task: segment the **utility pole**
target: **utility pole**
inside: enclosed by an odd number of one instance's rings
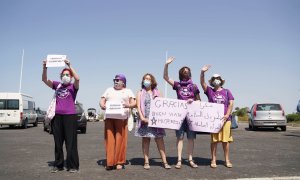
[[[24,50],[23,48],[22,55],[22,60],[21,65],[20,78],[19,89],[19,93],[21,93],[22,84],[22,80],[23,66],[24,54]]]

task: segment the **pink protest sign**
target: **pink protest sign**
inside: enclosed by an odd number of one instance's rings
[[[151,127],[155,127],[173,129],[178,129],[180,128],[183,121],[187,114],[187,106],[186,101],[182,100],[172,99],[158,97],[151,101],[150,113],[149,118],[149,122],[148,126]]]
[[[174,129],[178,130],[181,126],[181,125],[186,116],[187,117],[189,128],[194,131],[207,132],[215,133],[219,132],[223,125],[222,119],[224,112],[224,105],[220,104],[204,102],[195,101],[188,105],[186,101],[182,100],[173,99],[157,97],[151,103],[148,127],[156,127],[161,128]]]
[[[224,115],[224,106],[225,105],[221,104],[212,103],[195,101],[191,104],[188,104],[187,113],[189,128],[193,131],[216,133],[217,133],[222,129],[223,125],[223,121],[221,120]]]

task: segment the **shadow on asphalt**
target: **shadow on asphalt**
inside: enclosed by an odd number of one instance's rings
[[[144,159],[142,158],[133,158],[131,159],[126,161],[125,165],[142,166],[144,165]],[[199,166],[209,166],[211,161],[211,159],[198,157],[194,157],[194,162]],[[159,158],[150,158],[149,160],[149,164],[152,166],[163,166],[162,160]],[[177,157],[167,157],[167,162],[168,160],[169,165],[176,165],[177,163]],[[106,165],[106,159],[102,159],[97,161],[97,165],[105,167]],[[188,159],[182,159],[182,165],[190,166]],[[224,161],[222,160],[217,160],[217,163],[220,164],[224,164]]]
[[[14,130],[19,129],[26,130],[24,129],[20,126],[11,127],[7,126],[3,127],[5,126],[0,126],[0,130]],[[26,127],[28,128],[26,129],[34,128],[34,126],[30,125]]]
[[[259,128],[261,127],[257,128],[256,130],[248,129],[250,128],[245,128],[246,131],[264,131],[269,132],[267,131],[272,132],[278,132],[282,131],[278,128],[271,127],[267,128]]]

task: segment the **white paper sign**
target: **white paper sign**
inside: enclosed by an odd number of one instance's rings
[[[223,118],[224,114],[224,104],[219,104],[215,103],[203,102],[195,101],[191,104],[188,104],[188,111],[187,115],[188,123],[190,130],[194,131],[205,132],[217,133],[221,130],[223,126],[223,122],[221,119]]]
[[[194,131],[218,133],[223,126],[221,119],[224,115],[224,105],[220,104],[205,102],[194,101],[193,103],[189,104],[183,100],[171,99],[158,97],[151,101],[149,120],[148,126],[151,127],[163,128],[172,129],[179,129],[184,119],[187,117],[188,124],[190,129]]]
[[[65,55],[47,55],[47,58],[46,67],[61,67],[65,66],[65,64],[64,60],[66,60],[67,56]]]
[[[105,117],[103,118],[107,119],[111,118],[112,119],[127,119],[128,117],[128,115],[125,110],[122,103],[119,101],[106,101],[106,104]]]
[[[171,129],[176,129],[178,130],[181,126],[181,125],[187,114],[187,106],[186,101],[182,100],[173,99],[157,97],[155,99],[151,101],[149,120],[148,126],[151,127],[166,128]]]

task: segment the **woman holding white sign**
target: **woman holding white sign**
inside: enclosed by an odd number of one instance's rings
[[[154,138],[163,161],[163,165],[165,169],[171,169],[171,167],[168,163],[166,158],[165,147],[163,138],[166,134],[164,129],[160,128],[148,127],[151,100],[155,98],[155,97],[159,97],[161,96],[159,91],[157,88],[157,83],[154,76],[148,73],[143,76],[141,85],[142,89],[137,93],[137,106],[139,117],[137,124],[136,122],[136,127],[135,136],[142,137],[142,147],[144,158],[144,169],[148,170],[149,168],[150,170],[149,159],[149,149],[151,138]]]
[[[206,65],[201,69],[200,82],[205,94],[207,95],[208,99],[209,102],[214,103],[224,104],[224,117],[222,118],[224,122],[223,128],[221,129],[219,133],[212,133],[211,136],[211,157],[212,155],[211,165],[212,169],[217,167],[216,160],[217,142],[222,142],[225,159],[225,166],[229,168],[233,167],[231,161],[230,163],[229,154],[229,143],[234,141],[233,140],[231,132],[231,113],[233,108],[233,104],[234,98],[229,90],[223,88],[225,81],[219,74],[214,74],[209,81],[210,86],[209,86],[205,83],[205,79],[204,75],[207,70],[211,67],[210,65]]]
[[[71,173],[79,171],[79,160],[77,144],[77,116],[74,102],[76,98],[79,87],[79,77],[71,65],[69,60],[64,60],[65,64],[69,67],[62,70],[60,75],[61,81],[52,81],[47,78],[47,72],[46,61],[43,61],[43,66],[42,81],[49,87],[55,90],[56,102],[55,115],[51,122],[51,125],[54,138],[55,146],[55,159],[53,167],[51,172],[55,173],[64,169],[64,162],[63,145],[65,141],[65,143],[67,154],[66,162],[67,168]],[[71,82],[74,77],[74,83]]]
[[[165,81],[169,83],[177,93],[177,99],[184,100],[185,100],[189,103],[191,103],[195,100],[200,100],[200,96],[199,94],[200,92],[196,84],[194,84],[191,78],[191,72],[190,68],[185,66],[180,69],[179,72],[179,80],[181,81],[175,81],[169,78],[168,73],[168,65],[174,61],[176,57],[169,57],[166,62],[164,69],[164,77]],[[182,160],[182,154],[183,144],[184,132],[186,132],[188,141],[188,159],[189,163],[192,168],[197,168],[198,166],[193,160],[194,139],[196,138],[196,132],[190,130],[188,124],[187,119],[184,119],[184,120],[179,130],[176,130],[177,143],[178,157],[178,161],[175,167],[175,168],[179,169],[181,168]]]
[[[129,108],[133,108],[136,106],[134,94],[130,89],[126,88],[126,77],[122,74],[117,74],[113,80],[114,84],[114,87],[108,88],[105,92],[101,97],[100,102],[100,106],[102,110],[105,110],[105,115],[104,119],[105,125],[105,132],[104,130],[106,153],[106,170],[111,170],[115,168],[119,170],[125,168],[126,157],[127,141],[128,132],[127,129],[129,113],[130,113]]]

